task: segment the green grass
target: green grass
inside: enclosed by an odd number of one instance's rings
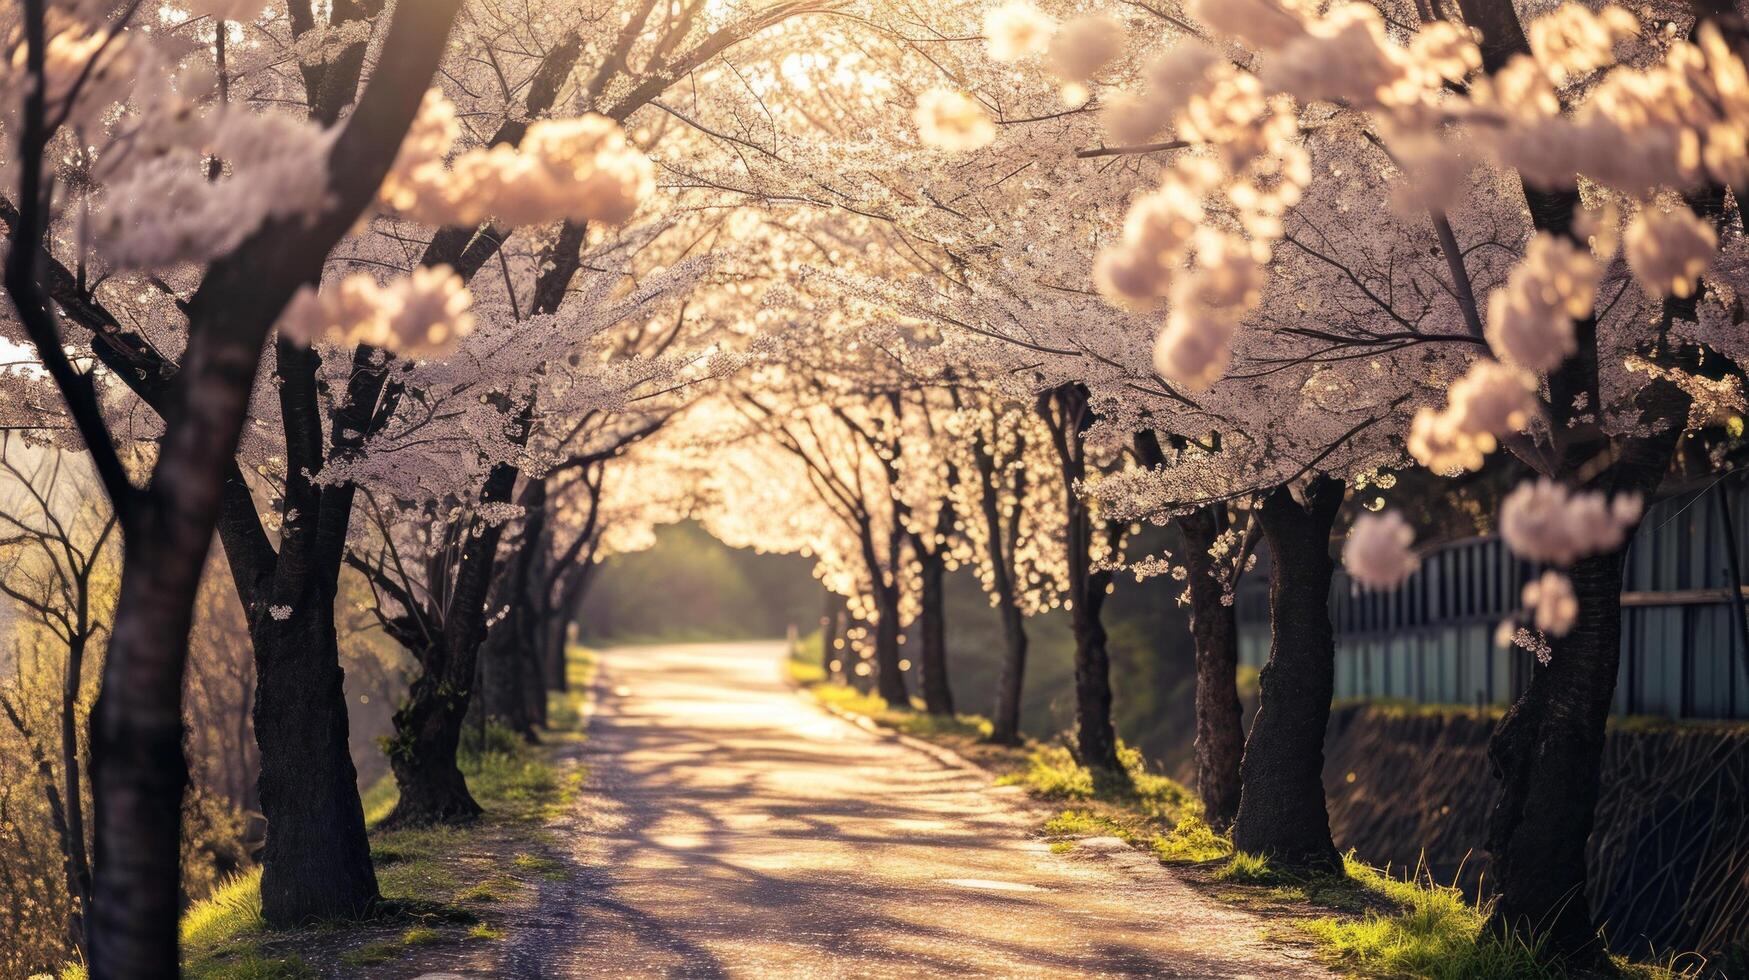
[[[1218,880],[1241,884],[1262,885],[1273,885],[1280,884],[1281,880],[1263,857],[1243,852],[1235,852],[1225,866],[1215,873]]]
[[[1115,836],[1128,840],[1131,836],[1126,829],[1104,817],[1090,812],[1070,809],[1065,810],[1045,822],[1044,829],[1047,835],[1065,837]]]
[[[825,683],[828,675],[824,667],[819,664],[792,657],[786,663],[789,676],[792,682],[805,687]]]
[[[397,938],[372,942],[342,953],[339,958],[342,964],[350,966],[374,966],[398,960],[412,947],[442,942],[447,937],[443,931],[426,925],[418,925],[408,929]],[[484,927],[485,923],[476,923],[475,930]]]
[[[459,902],[493,904],[504,901],[521,888],[521,883],[507,875],[499,875],[487,880],[477,882],[461,891],[457,896]]]
[[[548,727],[551,733],[562,738],[581,738],[586,709],[599,661],[597,651],[580,645],[573,645],[568,648],[565,668],[566,690],[548,693]]]
[[[1219,860],[1234,853],[1230,837],[1216,833],[1203,819],[1200,813],[1186,813],[1172,829],[1162,834],[1155,834],[1147,844],[1160,860],[1166,863],[1201,863]]]
[[[220,958],[186,964],[183,975],[187,980],[313,980],[320,975],[301,958],[295,955],[264,955],[252,946],[235,950]]]
[[[396,960],[404,953],[404,947],[400,942],[392,940],[369,943],[356,949],[345,951],[340,956],[340,963],[350,966],[367,966],[378,965]]]
[[[565,865],[550,858],[520,852],[513,859],[513,865],[518,869],[548,880],[566,880],[570,875]]]
[[[981,741],[988,738],[993,728],[987,719],[973,714],[933,715],[923,711],[920,700],[902,708],[896,708],[874,693],[866,694],[846,685],[824,681],[824,672],[814,665],[793,659],[788,661],[791,677],[821,702],[846,712],[865,716],[879,724],[909,736],[928,740],[941,741],[957,739]]]
[[[180,924],[180,945],[186,955],[192,952],[197,956],[217,950],[242,938],[258,934],[265,929],[260,896],[260,869],[256,868],[234,878],[205,899],[192,905],[182,917]]]
[[[1568,971],[1544,955],[1539,943],[1497,935],[1487,928],[1488,906],[1469,902],[1457,888],[1437,884],[1423,874],[1404,880],[1347,855],[1342,874],[1296,875],[1273,868],[1263,857],[1237,851],[1214,875],[1217,881],[1249,888],[1274,901],[1308,904],[1334,913],[1294,922],[1292,929],[1313,941],[1320,958],[1351,976],[1440,980],[1566,980]],[[1638,964],[1618,958],[1584,976],[1665,980],[1692,975],[1672,960],[1663,964]]]

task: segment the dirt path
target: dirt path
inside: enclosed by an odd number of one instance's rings
[[[587,748],[592,775],[574,821],[558,830],[574,873],[543,885],[538,916],[516,923],[496,972],[518,977],[813,977],[1030,976],[1325,977],[1302,953],[1264,940],[1262,919],[1213,902],[1141,854],[1084,849],[1057,855],[1033,835],[1038,819],[1011,791],[991,786],[988,779],[842,721],[793,692],[783,680],[780,646],[762,643],[621,648],[603,655],[600,697]]]

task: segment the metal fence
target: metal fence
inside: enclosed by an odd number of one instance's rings
[[[1534,568],[1512,556],[1496,536],[1452,542],[1423,555],[1422,568],[1398,589],[1387,592],[1354,589],[1339,569],[1332,591],[1331,610],[1336,632],[1336,698],[1388,698],[1430,703],[1504,705],[1516,698],[1529,678],[1531,656],[1517,646],[1495,644],[1496,625],[1517,608],[1520,590]],[[1749,495],[1739,486],[1717,493],[1703,487],[1651,507],[1630,548],[1623,588],[1623,653],[1614,709],[1619,714],[1705,719],[1749,719],[1749,670],[1729,589],[1731,580],[1721,501],[1731,508],[1739,555],[1749,558]],[[1268,656],[1267,558],[1254,573],[1245,576],[1237,596],[1242,664],[1261,666]]]

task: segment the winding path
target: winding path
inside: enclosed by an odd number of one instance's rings
[[[539,915],[512,935],[500,967],[507,975],[535,977],[838,977],[1005,976],[1327,977],[1304,953],[1264,939],[1264,920],[1196,893],[1156,862],[1127,848],[1088,848],[1058,855],[1034,835],[1039,816],[1015,790],[993,787],[988,777],[832,716],[785,684],[779,643],[625,647],[605,652],[586,754],[591,779],[574,818],[554,829],[575,873],[543,886]]]

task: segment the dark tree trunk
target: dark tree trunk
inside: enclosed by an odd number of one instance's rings
[[[544,670],[537,658],[538,639],[532,618],[513,609],[506,618],[492,627],[477,659],[477,690],[481,693],[470,706],[470,716],[477,721],[483,712],[485,721],[507,728],[531,743],[539,741],[538,731],[543,719],[539,705],[545,698]]]
[[[1533,666],[1530,684],[1497,725],[1490,740],[1489,758],[1502,792],[1489,816],[1487,847],[1492,860],[1491,875],[1500,893],[1490,923],[1496,930],[1542,946],[1549,955],[1580,965],[1600,960],[1605,951],[1585,893],[1588,876],[1586,845],[1595,820],[1602,750],[1619,668],[1621,632],[1621,582],[1626,553],[1625,548],[1579,560],[1567,571],[1580,607],[1573,628],[1565,637],[1550,638],[1550,662]],[[1689,403],[1687,396],[1667,382],[1653,382],[1639,396],[1643,419],[1677,420],[1664,433],[1618,440],[1613,464],[1597,476],[1604,492],[1649,495],[1658,487],[1671,459]]]
[[[399,792],[399,799],[385,825],[395,827],[467,822],[484,811],[472,797],[456,759],[467,711],[471,666],[461,685],[449,684],[445,673],[433,672],[429,653],[426,668],[411,686],[406,701],[393,717],[395,735],[386,750]]]
[[[1586,964],[1604,953],[1583,891],[1588,877],[1585,846],[1595,818],[1601,748],[1619,662],[1622,551],[1583,559],[1570,570],[1580,610],[1572,632],[1551,642],[1551,662],[1534,668],[1530,685],[1494,730],[1489,755],[1502,791],[1488,821],[1488,846],[1500,895],[1491,920],[1495,930],[1542,946],[1552,956]],[[1612,437],[1592,419],[1601,394],[1597,321],[1589,316],[1575,322],[1577,351],[1548,376],[1550,424],[1556,443],[1555,478],[1615,492],[1654,493],[1667,470],[1689,408],[1689,398],[1667,381],[1653,380],[1637,396],[1641,424],[1652,434]],[[1480,31],[1484,70],[1493,73],[1530,49],[1517,9],[1509,0],[1459,0],[1465,23]],[[1585,244],[1572,228],[1580,201],[1577,187],[1544,188],[1522,185],[1534,229]],[[1706,375],[1718,362],[1703,366],[1690,347],[1667,341],[1672,319],[1695,320],[1695,296],[1666,298],[1657,342],[1639,351],[1658,366],[1678,363],[1685,370]],[[1725,208],[1723,187],[1704,187],[1684,195],[1696,214],[1715,223]],[[1730,11],[1723,3],[1698,4],[1696,21]]]
[[[78,627],[69,646],[64,672],[60,722],[61,757],[67,831],[65,845],[67,856],[67,877],[73,908],[69,932],[82,956],[86,949],[86,925],[90,912],[91,888],[91,869],[87,848],[78,731],[79,698],[83,682],[83,664],[92,626],[89,620],[89,579],[83,579],[79,594]]]
[[[835,646],[839,632],[838,609],[841,601],[837,595],[829,590],[823,590],[824,600],[824,613],[820,620],[821,628],[821,664],[829,680],[842,674],[842,670],[834,670],[833,665],[835,661]],[[840,668],[844,665],[838,661]]]
[[[1110,663],[1101,616],[1109,574],[1086,574],[1086,566],[1081,566],[1082,576],[1090,586],[1077,592],[1071,622],[1075,645],[1074,673],[1077,713],[1076,746],[1080,761],[1098,774],[1118,775],[1123,771],[1117,755],[1116,733],[1112,720],[1113,697],[1109,679]]]
[[[1228,829],[1237,813],[1241,792],[1240,770],[1244,744],[1241,706],[1237,691],[1238,644],[1236,610],[1217,575],[1218,568],[1209,551],[1225,528],[1225,506],[1216,504],[1181,517],[1177,522],[1184,539],[1189,580],[1191,623],[1197,670],[1195,701],[1195,756],[1197,789],[1204,805],[1206,822],[1219,832]]]
[[[1585,892],[1587,874],[1586,847],[1593,825],[1606,723],[1614,693],[1620,650],[1620,590],[1624,551],[1581,559],[1568,571],[1581,607],[1575,627],[1567,636],[1552,639],[1550,663],[1535,665],[1527,692],[1506,712],[1490,740],[1489,757],[1502,791],[1489,819],[1488,848],[1492,857],[1491,876],[1500,890],[1493,917],[1496,927],[1521,936],[1546,938],[1552,949],[1567,955],[1582,954],[1600,943]]]
[[[493,610],[505,610],[504,617],[491,627],[479,658],[480,692],[477,710],[483,711],[487,720],[502,724],[531,741],[537,739],[536,728],[539,722],[537,701],[544,703],[545,695],[541,666],[537,658],[536,613],[531,592],[539,554],[546,546],[546,480],[531,480],[519,501],[527,514],[511,560],[503,564],[495,589]]]
[[[457,763],[457,751],[476,675],[476,658],[486,635],[485,602],[493,578],[494,560],[504,525],[490,523],[464,530],[462,551],[442,630],[428,645],[409,644],[423,668],[393,720],[395,732],[389,747],[390,762],[401,796],[386,823],[394,827],[469,821],[483,812],[470,793]],[[490,473],[479,497],[481,504],[508,502],[520,471],[513,465],[499,463]],[[518,422],[526,439],[529,411]]]
[[[1124,779],[1112,717],[1112,696],[1107,638],[1100,616],[1112,573],[1092,570],[1093,519],[1077,488],[1086,475],[1084,433],[1094,420],[1085,386],[1069,383],[1040,397],[1039,411],[1049,425],[1059,462],[1068,517],[1067,552],[1071,622],[1075,645],[1074,671],[1077,713],[1076,748],[1080,762],[1095,772],[1095,778]]]
[[[235,586],[248,614],[256,680],[252,711],[260,764],[256,790],[267,823],[261,887],[264,917],[274,926],[294,926],[310,920],[353,917],[366,911],[379,899],[348,740],[347,711],[333,608],[355,490],[349,483],[319,488],[311,480],[324,461],[317,381],[319,358],[314,351],[280,340],[277,350],[277,379],[287,450],[282,533],[277,554],[265,536],[252,494],[233,465],[225,480],[218,530]],[[358,452],[377,410],[386,374],[380,354],[362,345],[355,351],[346,402],[334,412],[332,454],[335,459]]]
[[[1003,631],[1003,651],[992,713],[992,742],[1013,746],[1020,743],[1021,706],[1027,650],[1027,636],[1015,586],[1011,542],[1018,520],[1020,488],[1016,488],[1015,512],[1005,525],[1001,507],[1001,497],[995,460],[982,441],[975,441],[973,448],[980,489],[980,507],[985,525],[987,557],[991,568],[991,578]]]
[[[566,668],[566,656],[567,634],[570,621],[565,614],[556,614],[547,618],[543,624],[541,646],[542,669],[547,689],[553,692],[565,693],[569,691],[569,681]]]
[[[361,916],[377,902],[378,894],[349,745],[346,707],[333,612],[333,598],[313,589],[283,621],[266,614],[255,619],[252,636],[258,670],[253,723],[262,760],[258,789],[268,828],[262,858],[261,894],[264,918],[277,925],[294,925],[311,920]]]
[[[531,562],[529,578],[520,597],[523,613],[518,632],[521,638],[518,654],[522,662],[521,668],[523,709],[537,731],[547,726],[550,688],[547,682],[546,648],[552,622],[559,619],[552,608],[550,597],[553,580],[551,531],[541,536],[534,545],[536,552]]]
[[[1023,616],[1011,597],[1003,603],[1000,609],[1004,640],[1003,657],[998,677],[991,740],[999,744],[1018,745],[1021,741],[1021,707],[1028,643]]]
[[[187,306],[187,340],[175,378],[136,377],[166,421],[150,483],[143,492],[131,487],[101,420],[89,379],[70,372],[39,284],[53,262],[43,262],[42,151],[53,134],[45,124],[42,97],[26,99],[20,149],[21,229],[7,258],[6,284],[40,354],[66,397],[124,528],[122,579],[103,671],[102,691],[90,717],[95,846],[89,972],[94,979],[174,977],[178,971],[180,809],[188,772],[181,746],[180,702],[194,600],[259,363],[263,340],[298,286],[318,278],[327,251],[352,225],[386,172],[437,64],[458,6],[455,0],[433,0],[412,16],[396,16],[383,43],[385,56],[358,106],[336,137],[327,163],[331,205],[319,215],[270,221],[209,267]],[[25,10],[26,69],[34,75],[43,72],[43,5],[34,2]],[[103,352],[114,339],[93,345]]]
[[[1345,492],[1343,482],[1319,476],[1306,485],[1303,505],[1283,486],[1266,495],[1257,514],[1270,549],[1271,654],[1260,675],[1260,703],[1241,761],[1241,799],[1232,831],[1236,849],[1269,858],[1276,866],[1296,871],[1340,872],[1343,864],[1332,840],[1322,781],[1323,749],[1334,685],[1334,643],[1328,603],[1334,565],[1330,550],[1331,530]]]
[[[921,570],[920,607],[920,652],[921,686],[926,711],[931,714],[951,716],[954,712],[954,701],[949,682],[945,630],[944,595],[945,557],[938,551],[926,551],[914,540]]]
[[[102,690],[91,714],[91,777],[95,819],[94,873],[90,944],[93,978],[175,978],[178,973],[177,925],[180,908],[180,811],[187,778],[179,707],[192,606],[217,504],[216,493],[195,494],[174,520],[166,513],[149,528],[131,528],[124,539],[122,581],[114,628],[105,658]],[[233,450],[233,445],[216,445],[204,456],[215,469]]]
[[[559,597],[551,603],[543,617],[543,660],[548,678],[547,687],[549,691],[565,692],[569,690],[569,680],[567,674],[567,647],[571,639],[571,629],[576,623],[579,609],[591,579],[592,559],[586,559],[580,563],[563,568],[557,576],[556,591]]]
[[[911,705],[904,673],[901,668],[899,595],[897,585],[877,584],[874,589],[878,617],[875,626],[875,651],[876,691],[892,708],[909,709]]]

